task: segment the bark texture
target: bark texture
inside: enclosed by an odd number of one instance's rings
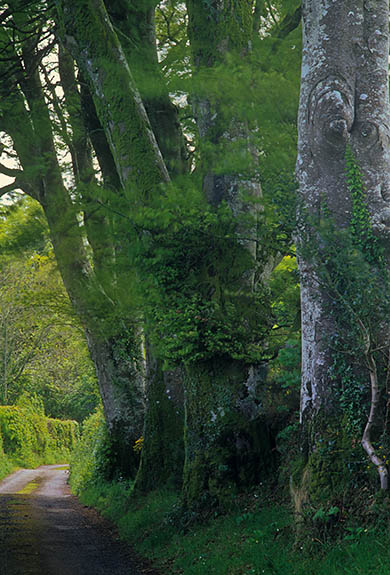
[[[141,455],[140,464],[134,488],[136,491],[147,492],[162,486],[170,488],[181,488],[184,459],[184,445],[183,434],[184,420],[182,383],[183,377],[180,369],[173,372],[163,372],[160,360],[156,359],[147,345],[145,358],[146,368],[146,409],[144,430],[143,434],[144,440]]]
[[[11,82],[16,88],[4,96],[2,104],[8,109],[1,120],[1,129],[11,136],[22,167],[23,190],[41,203],[46,216],[57,261],[68,294],[85,330],[90,351],[95,364],[107,422],[112,442],[115,461],[125,464],[116,470],[126,475],[135,475],[135,469],[130,467],[132,462],[124,455],[142,433],[143,405],[140,401],[139,378],[135,368],[137,359],[136,346],[132,344],[131,362],[119,362],[120,354],[129,341],[128,329],[123,326],[123,319],[113,301],[107,295],[98,280],[94,267],[95,262],[87,255],[82,228],[79,223],[77,210],[63,182],[56,154],[51,122],[38,70],[39,58],[36,53],[38,37],[32,34],[27,42],[22,36],[22,56],[10,55],[10,61],[23,62],[15,73],[6,68],[6,64],[2,64],[4,74],[9,74]],[[88,171],[88,162],[79,140],[80,133],[75,133],[74,160],[76,182],[81,180]],[[18,30],[28,30],[28,14],[14,10],[17,17],[27,19],[17,22]],[[12,44],[3,36],[2,43],[12,51]],[[63,60],[62,71],[69,80],[69,67],[65,74]],[[69,97],[69,84],[65,89]],[[70,105],[69,112],[74,111]]]
[[[216,358],[210,361],[199,362],[188,368],[185,383],[185,457],[183,492],[183,501],[186,508],[201,512],[231,504],[235,495],[239,492],[258,483],[273,470],[275,462],[272,437],[262,417],[261,408],[256,397],[257,385],[261,383],[261,374],[251,366],[225,358]]]
[[[188,162],[188,155],[178,116],[178,110],[171,100],[167,87],[161,73],[158,61],[154,17],[155,7],[158,2],[154,0],[142,0],[136,3],[129,0],[116,0],[105,3],[107,10],[122,47],[141,97],[154,134],[168,170],[171,177],[188,172],[189,167]]]
[[[187,508],[199,510],[210,505],[222,505],[239,490],[255,483],[272,467],[271,440],[261,416],[261,410],[256,397],[256,388],[259,381],[258,367],[227,357],[217,355],[213,359],[191,363],[186,367],[185,390],[185,461],[183,495],[184,504]],[[258,183],[232,165],[231,159],[237,152],[237,142],[242,156],[242,166],[248,166],[248,157],[255,162],[255,154],[250,142],[250,131],[246,119],[237,115],[226,102],[221,94],[215,95],[215,81],[222,68],[245,57],[250,49],[253,26],[252,2],[248,0],[213,1],[209,3],[187,0],[189,21],[188,29],[194,68],[194,91],[191,96],[199,136],[200,166],[203,190],[210,205],[216,208],[225,201],[238,223],[237,241],[244,245],[252,258],[256,260],[257,208],[246,196],[258,197],[262,194]],[[250,293],[255,289],[253,273],[242,276],[242,290]],[[242,228],[239,219],[244,215],[252,215],[252,224],[245,229],[245,234],[251,240],[239,238]]]
[[[248,0],[231,0],[224,2],[219,0],[209,3],[187,0],[187,6],[189,18],[188,30],[194,66],[194,91],[192,96],[194,114],[198,130],[204,193],[211,205],[217,206],[224,200],[237,217],[249,212],[253,217],[253,227],[245,232],[250,237],[256,238],[256,206],[245,198],[247,194],[254,199],[262,196],[259,184],[253,179],[229,165],[232,155],[237,154],[237,142],[239,142],[243,166],[251,162],[255,165],[255,151],[250,143],[250,131],[246,119],[238,117],[236,111],[226,104],[220,96],[214,96],[215,69],[222,65],[226,65],[229,57],[241,59],[247,55],[250,49],[253,30],[252,2]],[[253,257],[256,257],[256,240],[245,242]],[[221,167],[227,164],[226,168]]]
[[[303,17],[303,52],[301,92],[299,114],[299,138],[297,168],[302,206],[299,234],[302,248],[309,221],[319,223],[326,209],[339,228],[345,228],[350,224],[352,213],[352,199],[349,195],[346,178],[346,150],[348,145],[362,171],[373,230],[382,241],[388,240],[390,215],[389,132],[390,122],[388,100],[389,7],[387,0],[344,1],[336,2],[329,0],[304,0],[302,7]],[[301,281],[302,327],[302,368],[301,415],[309,452],[313,450],[322,433],[324,421],[334,416],[337,402],[336,382],[332,382],[329,371],[333,361],[333,352],[328,342],[337,333],[334,323],[327,313],[329,298],[326,287],[319,285],[314,262],[301,251],[299,262]]]
[[[65,42],[77,61],[90,86],[98,117],[110,146],[122,187],[130,192],[142,194],[146,197],[154,192],[161,182],[169,181],[169,176],[139,93],[129,68],[126,57],[112,25],[102,0],[86,0],[76,3],[66,0],[61,0],[57,3]]]

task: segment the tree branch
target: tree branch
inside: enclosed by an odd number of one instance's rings
[[[7,185],[0,187],[0,197],[2,197],[8,193],[12,192],[19,188],[22,189],[20,184],[17,179],[15,181]]]
[[[294,30],[298,27],[301,21],[302,15],[302,9],[300,5],[293,13],[288,13],[280,23],[274,35],[276,37],[281,40],[285,38]]]
[[[9,177],[19,177],[23,176],[23,170],[10,168],[5,165],[1,163],[0,164],[0,173],[1,173]]]

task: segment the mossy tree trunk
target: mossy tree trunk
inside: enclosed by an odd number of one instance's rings
[[[255,263],[257,248],[257,201],[261,193],[260,187],[253,176],[256,155],[250,140],[250,131],[247,119],[229,106],[219,91],[215,91],[215,77],[221,69],[247,56],[250,49],[253,30],[252,2],[245,0],[216,1],[210,3],[187,0],[189,21],[188,28],[194,67],[194,90],[191,96],[199,136],[200,162],[203,190],[210,205],[216,209],[225,201],[237,221],[237,242],[246,248]],[[211,505],[223,505],[240,489],[256,484],[262,476],[272,469],[271,439],[261,418],[256,392],[259,381],[259,368],[221,353],[205,361],[190,362],[186,367],[185,390],[185,462],[183,496],[184,506],[193,510],[200,510]],[[246,293],[253,293],[255,286],[255,274],[251,271],[242,275],[240,289]],[[240,238],[242,230],[240,219],[244,216],[251,216],[251,221]],[[235,162],[238,142],[242,159],[239,171]]]
[[[146,410],[144,432],[144,438],[141,455],[140,465],[135,484],[135,492],[147,492],[162,486],[173,488],[181,488],[184,460],[183,427],[184,415],[183,411],[182,382],[182,375],[180,371],[171,372],[170,377],[162,370],[160,362],[151,352],[147,345],[146,354]]]
[[[115,29],[141,97],[155,137],[171,178],[189,171],[188,154],[178,115],[178,111],[171,99],[158,62],[154,16],[155,8],[158,3],[156,0],[141,0],[135,3],[130,0],[114,0],[106,3],[106,8]]]
[[[125,191],[145,200],[149,194],[156,193],[161,182],[169,182],[169,176],[139,93],[130,70],[125,54],[113,28],[102,0],[85,0],[76,3],[66,0],[62,0],[57,3],[59,10],[59,20],[65,42],[74,56],[84,76],[88,81],[99,119],[109,143],[121,184]]]
[[[80,67],[83,77],[87,79],[97,115],[89,114],[90,118],[102,126],[120,181],[123,213],[127,210],[126,197],[145,205],[153,194],[160,193],[159,186],[170,179],[164,160],[166,160],[172,175],[183,173],[186,168],[183,140],[178,121],[176,108],[171,103],[157,66],[157,58],[153,24],[153,2],[144,2],[135,10],[129,2],[110,3],[109,10],[111,17],[124,40],[125,51],[114,31],[103,2],[92,1],[75,4],[65,1],[61,3],[61,21],[64,26],[64,37]],[[141,468],[137,478],[137,488],[145,491],[157,485],[156,469],[160,475],[160,483],[181,474],[182,410],[177,409],[169,399],[164,388],[164,376],[160,364],[148,351],[146,358],[147,416],[145,423]],[[142,79],[140,93],[128,65],[136,67],[136,79]],[[153,86],[157,93],[149,92]],[[159,143],[164,156],[160,152]]]
[[[306,234],[325,217],[330,216],[339,230],[350,227],[353,210],[353,200],[346,176],[346,150],[350,148],[362,173],[371,228],[379,240],[387,245],[390,215],[389,140],[388,72],[389,32],[389,8],[387,0],[357,2],[350,0],[342,2],[329,2],[322,0],[304,0],[303,5],[303,53],[301,91],[299,117],[299,139],[297,168],[302,206],[300,228],[299,232],[302,317],[302,363],[301,418],[306,449],[310,460],[320,461],[319,445],[332,444],[331,434],[341,433],[342,409],[339,403],[341,387],[339,378],[330,376],[334,360],[334,350],[331,344],[337,335],[336,319],[329,314],[330,304],[329,287],[319,280],[315,259],[307,257],[305,248]],[[329,453],[328,466],[325,459],[318,465],[311,465],[312,473],[316,473],[321,466],[322,482],[330,484],[336,474],[333,465],[334,457]],[[368,386],[370,369],[368,365],[365,377]],[[319,242],[319,253],[325,247]]]
[[[187,0],[188,18],[188,34],[190,41],[193,64],[194,88],[191,96],[195,118],[199,135],[199,144],[204,192],[211,206],[218,206],[223,201],[227,203],[234,215],[238,217],[248,214],[252,216],[252,225],[245,230],[246,236],[253,239],[244,241],[252,256],[256,259],[257,244],[256,240],[258,200],[261,195],[261,189],[253,174],[256,167],[256,151],[251,140],[248,119],[233,106],[228,93],[223,96],[215,86],[218,69],[225,66],[225,70],[248,57],[252,43],[253,24],[252,2],[248,0],[230,0],[226,2],[218,0],[210,3]],[[240,165],[237,169],[237,152],[241,155]]]
[[[188,170],[187,150],[179,121],[177,108],[171,101],[165,82],[159,69],[154,20],[156,0],[144,0],[135,4],[126,0],[117,0],[106,4],[108,14],[116,31],[143,103],[159,148],[171,178],[185,174]],[[175,486],[181,485],[184,453],[183,440],[183,427],[184,421],[182,393],[177,394],[172,387],[179,388],[182,384],[182,370],[178,369],[168,379],[162,368],[162,361],[154,355],[146,342],[145,373],[146,397],[146,410],[140,466],[136,479],[135,490],[145,492],[162,485]]]
[[[64,185],[55,149],[52,127],[37,66],[39,62],[37,55],[38,36],[26,33],[29,39],[25,39],[21,31],[22,55],[14,58],[17,62],[21,56],[24,65],[15,71],[11,64],[10,69],[3,63],[4,73],[10,75],[10,84],[15,86],[12,91],[4,95],[3,103],[8,112],[1,118],[1,128],[12,138],[22,169],[14,187],[20,187],[40,203],[46,215],[58,266],[71,301],[84,326],[90,351],[95,364],[107,422],[112,443],[113,467],[119,462],[118,472],[128,476],[136,475],[135,458],[129,457],[128,453],[132,454],[132,446],[142,433],[143,417],[142,395],[140,395],[139,348],[134,339],[118,306],[108,297],[96,276],[93,258],[87,256],[82,228],[79,223],[77,209]],[[11,9],[15,11],[18,30],[28,30],[28,13],[17,10],[18,6],[11,3]],[[120,355],[131,340],[131,354],[127,353],[128,361],[122,363]],[[8,51],[14,49],[7,36],[2,36],[2,42]]]
[[[241,362],[222,357],[197,363],[187,369],[185,381],[185,458],[183,494],[184,505],[189,509],[200,512],[230,504],[237,492],[257,484],[272,472],[275,463],[272,451],[272,438],[266,425],[260,414],[260,407],[256,399],[256,389],[261,380],[260,370]]]

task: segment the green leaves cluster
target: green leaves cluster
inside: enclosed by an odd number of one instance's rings
[[[352,215],[350,227],[354,242],[359,249],[363,252],[365,258],[369,263],[376,264],[381,263],[383,254],[373,233],[367,201],[365,187],[362,178],[362,174],[351,149],[347,146],[346,155],[346,179],[352,202]]]
[[[21,465],[28,466],[36,466],[43,462],[52,462],[61,458],[66,460],[76,445],[79,435],[78,424],[74,421],[63,421],[46,418],[42,409],[42,405],[36,396],[25,397],[21,405],[7,406],[0,406],[0,457],[3,453]]]
[[[12,204],[0,207],[0,402],[14,404],[22,393],[27,391],[30,395],[39,394],[50,417],[70,418],[82,421],[99,402],[96,377],[81,330],[63,285],[48,236],[47,226],[42,210],[37,203],[26,197],[21,197]]]
[[[164,199],[143,211],[141,218],[144,231],[135,258],[139,273],[148,334],[159,353],[169,362],[188,362],[220,355],[227,355],[236,359],[255,360],[261,356],[264,336],[269,327],[269,297],[265,289],[252,290],[253,277],[256,272],[255,262],[251,258],[246,245],[245,222],[238,222],[225,203],[215,210],[207,206],[198,191],[188,189],[184,199],[181,191],[171,188]]]
[[[385,263],[383,250],[373,232],[364,184],[360,168],[351,150],[346,150],[346,179],[352,205],[351,219],[348,227],[341,230],[327,213],[316,230],[317,239],[312,242],[312,250],[314,245],[317,279],[320,289],[327,293],[326,310],[330,321],[334,326],[334,330],[327,343],[332,350],[334,360],[329,375],[334,387],[341,410],[345,417],[345,425],[349,433],[359,436],[367,416],[367,401],[369,397],[368,354],[376,364],[381,388],[388,384],[388,349],[382,323],[390,312],[390,277]]]

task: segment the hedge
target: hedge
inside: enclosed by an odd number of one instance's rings
[[[79,435],[79,427],[76,421],[64,421],[47,418],[43,413],[36,412],[32,409],[18,406],[0,406],[0,457],[5,456],[15,461],[20,466],[34,466],[43,463],[53,463],[59,460],[68,461],[71,452],[76,445]]]

